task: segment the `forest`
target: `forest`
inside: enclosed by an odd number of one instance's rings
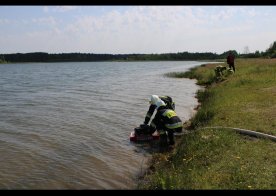
[[[256,52],[252,53],[247,52],[240,55],[236,50],[229,50],[220,54],[213,53],[209,52],[200,53],[198,52],[194,53],[186,52],[170,53],[158,54],[105,54],[83,53],[67,53],[51,54],[44,52],[21,53],[5,54],[0,54],[0,63],[15,62],[76,62],[80,62],[103,61],[169,61],[192,60],[210,60],[225,59],[230,51],[234,54],[236,58],[257,58],[261,57],[268,58],[276,58],[276,41],[270,45],[268,49],[264,52],[254,51]]]

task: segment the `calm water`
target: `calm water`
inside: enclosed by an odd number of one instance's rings
[[[199,87],[195,85],[195,80],[170,78],[164,77],[164,73],[176,71],[184,71],[204,62],[116,62],[48,63],[4,64],[0,64],[0,189],[135,189],[135,181],[138,175],[142,173],[151,154],[142,148],[129,142],[129,135],[133,128],[142,123],[149,105],[147,101],[151,94],[172,96],[176,103],[176,111],[183,121],[188,120],[194,113],[193,108],[198,104],[194,96]]]

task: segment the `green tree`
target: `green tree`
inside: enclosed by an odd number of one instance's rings
[[[270,57],[271,58],[276,58],[276,41],[274,41],[266,51],[266,56]]]

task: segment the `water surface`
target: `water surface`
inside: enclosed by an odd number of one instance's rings
[[[196,80],[170,78],[162,76],[166,72],[185,71],[192,67],[202,64],[204,62],[181,61],[166,62],[93,62],[4,64],[0,65],[0,174],[0,189],[131,189],[135,188],[137,176],[145,169],[150,153],[129,141],[129,134],[131,130],[143,122],[148,108],[148,100],[151,94],[172,96],[176,103],[176,111],[183,121],[187,120],[194,114],[197,101],[194,96],[199,87],[195,84]]]

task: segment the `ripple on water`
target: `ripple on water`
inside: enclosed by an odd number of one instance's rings
[[[135,187],[137,175],[141,174],[145,169],[147,161],[151,154],[149,146],[135,145],[129,141],[130,131],[143,122],[148,106],[148,99],[151,94],[166,95],[172,96],[176,103],[176,110],[183,121],[192,116],[197,101],[194,96],[198,88],[193,80],[167,78],[163,76],[164,73],[174,71],[183,71],[203,62],[177,62],[100,62],[78,63],[35,63],[0,65],[1,70],[0,75],[0,120],[0,188],[5,189],[130,189]]]

